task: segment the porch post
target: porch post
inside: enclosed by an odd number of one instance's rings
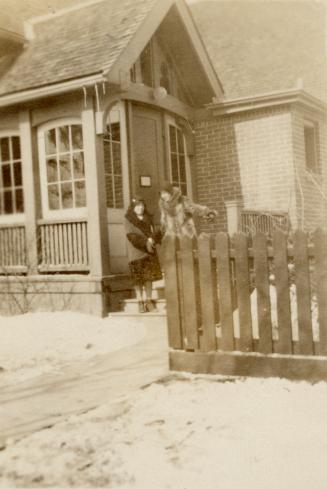
[[[36,176],[38,172],[35,155],[33,153],[33,138],[30,114],[29,110],[19,111],[19,124],[22,167],[24,198],[25,222],[26,255],[28,274],[33,274],[37,273],[38,269],[37,234],[37,211],[36,188]]]
[[[239,232],[240,220],[241,205],[240,201],[236,200],[231,200],[229,201],[225,201],[225,204],[227,216],[227,231],[229,235],[234,235],[232,234]]]
[[[95,114],[93,98],[89,97],[87,100],[87,105],[82,112],[83,138],[84,146],[86,186],[86,191],[88,218],[88,244],[91,275],[95,277],[103,277],[109,274],[109,248],[105,184],[104,173],[104,159],[102,135],[96,135]]]

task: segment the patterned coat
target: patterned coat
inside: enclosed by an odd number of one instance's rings
[[[174,187],[172,195],[168,202],[165,202],[161,197],[159,201],[159,206],[161,214],[161,226],[164,235],[175,236],[180,238],[185,237],[194,238],[197,234],[193,216],[197,216],[203,218],[208,218],[209,214],[216,215],[216,211],[212,210],[205,206],[193,203],[189,198],[182,195],[179,188]]]

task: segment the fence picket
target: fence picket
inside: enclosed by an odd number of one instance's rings
[[[178,277],[177,274],[176,246],[176,242],[174,238],[169,237],[164,239],[162,246],[162,255],[165,278],[165,294],[167,313],[168,337],[169,347],[176,349],[183,349],[183,343],[181,327],[181,320],[179,302]]]
[[[252,335],[251,305],[250,296],[249,264],[248,261],[248,245],[247,238],[243,233],[235,234],[235,256],[237,297],[239,314],[240,328],[240,351],[252,351],[253,346]]]
[[[258,232],[253,238],[254,269],[255,273],[255,280],[257,295],[257,305],[258,321],[259,335],[258,350],[262,353],[272,353],[272,334],[271,311],[270,298],[269,275],[267,253],[267,242],[266,235],[260,232]]]
[[[219,232],[216,237],[216,249],[217,271],[217,280],[219,295],[219,305],[221,329],[221,337],[218,342],[219,348],[225,351],[232,351],[234,347],[233,310],[231,277],[230,263],[229,248],[229,238],[227,233]]]
[[[289,291],[288,270],[287,247],[287,237],[282,231],[276,230],[273,235],[274,270],[275,278],[277,301],[278,334],[278,340],[274,344],[274,352],[282,354],[292,354],[292,340],[291,317],[290,296]]]
[[[198,321],[196,289],[195,278],[195,269],[193,255],[193,241],[186,237],[181,239],[180,240],[180,250],[182,274],[183,292],[183,314],[185,321],[184,325],[185,329],[185,347],[189,350],[198,350]]]
[[[311,318],[311,298],[310,289],[309,266],[308,258],[307,235],[301,231],[296,231],[294,234],[294,253],[295,279],[297,303],[298,319],[299,340],[295,345],[295,353],[304,354],[313,354],[313,340]]]
[[[203,333],[200,337],[200,347],[201,351],[211,351],[216,349],[215,307],[216,301],[215,297],[216,291],[214,287],[212,262],[211,255],[211,243],[210,236],[202,234],[198,240],[199,275],[200,283],[201,307],[201,313]]]
[[[319,229],[314,234],[315,264],[316,288],[317,294],[318,310],[319,332],[319,354],[323,355],[327,355],[327,231]]]

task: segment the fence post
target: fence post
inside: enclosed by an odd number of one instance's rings
[[[294,253],[295,275],[295,279],[297,303],[298,319],[299,341],[295,348],[295,353],[308,355],[313,353],[313,338],[311,318],[311,305],[310,282],[309,274],[308,251],[307,234],[299,230],[294,233]]]
[[[254,259],[255,281],[257,293],[257,312],[258,316],[259,338],[258,348],[260,353],[272,353],[272,334],[271,311],[270,298],[269,275],[267,253],[267,239],[265,234],[258,232],[253,238],[253,251]]]
[[[214,288],[211,251],[211,243],[210,236],[202,234],[198,239],[199,278],[200,280],[201,308],[201,313],[203,333],[200,337],[200,347],[201,351],[209,351],[216,350],[216,337],[215,316],[216,292]]]
[[[162,255],[165,283],[165,294],[167,313],[168,337],[169,347],[176,349],[183,349],[183,341],[181,327],[181,323],[179,299],[179,294],[178,279],[179,281],[176,254],[176,242],[175,238],[169,237],[165,237],[162,246]]]
[[[236,283],[238,304],[240,328],[240,347],[241,351],[253,351],[252,330],[251,307],[249,271],[248,250],[248,241],[246,235],[240,233],[235,235],[235,254],[236,276]]]
[[[276,230],[273,234],[273,243],[274,265],[275,283],[276,287],[277,303],[278,333],[278,340],[274,345],[274,352],[282,354],[292,354],[292,336],[291,313],[289,288],[288,267],[287,244],[287,239],[285,234],[281,230]]]
[[[180,239],[180,254],[181,260],[183,304],[182,314],[183,328],[185,332],[184,348],[188,350],[197,350],[199,346],[198,341],[198,315],[195,276],[195,270],[193,252],[193,240],[187,237],[185,237]]]
[[[327,234],[326,230],[318,229],[314,235],[315,270],[316,278],[317,297],[318,305],[319,336],[319,354],[323,355],[327,355]]]
[[[221,337],[218,342],[219,349],[226,351],[232,351],[234,347],[233,310],[231,276],[230,264],[229,241],[229,235],[221,232],[216,235],[216,249],[217,271],[217,280],[219,295],[219,305],[221,329],[222,331]]]

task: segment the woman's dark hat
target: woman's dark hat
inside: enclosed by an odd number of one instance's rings
[[[144,199],[140,196],[137,195],[135,196],[131,199],[131,204],[130,204],[133,209],[134,209],[134,208],[137,204],[142,203],[145,205],[145,203]]]

